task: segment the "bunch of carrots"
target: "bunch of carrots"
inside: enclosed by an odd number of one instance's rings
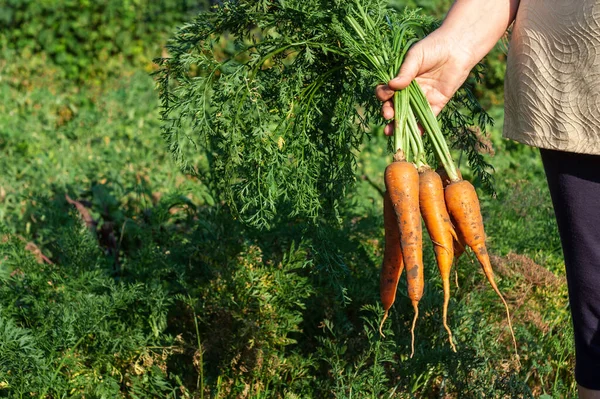
[[[516,344],[508,306],[497,286],[485,242],[486,237],[477,193],[470,182],[462,179],[434,114],[425,96],[417,82],[413,81],[406,89],[395,92],[393,99],[395,115],[393,145],[395,150],[393,161],[385,170],[384,222],[385,234],[385,249],[380,282],[380,295],[385,313],[381,322],[382,326],[395,299],[398,282],[403,271],[406,270],[408,296],[413,304],[414,316],[411,331],[411,358],[414,353],[414,332],[418,314],[418,305],[424,290],[422,227],[423,219],[433,245],[435,256],[442,279],[444,295],[443,312],[443,325],[448,333],[450,345],[457,351],[447,321],[447,314],[450,295],[450,274],[454,262],[467,248],[471,248],[490,284],[505,306],[509,326],[516,352]],[[392,25],[388,35],[384,36],[371,15],[363,9],[357,1],[353,11],[346,16],[348,24],[354,32],[348,38],[349,44],[361,64],[368,69],[382,82],[387,82],[397,74],[407,50],[418,38],[418,21],[408,18]],[[421,129],[431,144],[431,150],[440,167],[436,171],[428,164]]]
[[[448,148],[426,99],[416,82],[412,82],[407,93],[397,92],[394,97],[397,117],[394,122],[398,142],[402,142],[402,135],[409,135],[411,146],[407,152],[399,145],[396,150],[393,161],[385,170],[384,222],[385,234],[385,250],[380,282],[380,295],[385,312],[381,324],[382,326],[395,299],[398,282],[404,268],[406,272],[408,295],[414,308],[414,317],[411,332],[411,358],[414,353],[414,331],[418,315],[418,304],[423,294],[424,284],[422,242],[422,218],[434,247],[435,256],[442,280],[444,293],[443,314],[443,325],[448,333],[450,345],[457,351],[447,321],[447,313],[450,294],[450,274],[454,262],[467,247],[472,249],[490,284],[505,306],[510,330],[516,350],[516,341],[513,333],[509,308],[497,286],[485,242],[486,237],[477,194],[472,184],[462,178],[452,159]],[[443,166],[438,174],[424,160],[420,134],[415,115],[419,115],[419,122],[430,139]],[[401,112],[398,106],[403,95],[411,96],[409,108]],[[402,120],[402,115],[407,115],[407,121]],[[414,154],[407,159],[406,152]]]

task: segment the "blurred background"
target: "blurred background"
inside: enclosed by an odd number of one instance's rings
[[[452,353],[441,323],[442,293],[431,246],[425,246],[427,284],[417,331],[415,357],[409,360],[412,312],[403,281],[382,338],[377,331],[382,311],[379,301],[379,270],[383,250],[380,189],[387,156],[382,128],[374,126],[362,149],[357,167],[357,193],[337,226],[312,231],[285,224],[262,232],[239,223],[200,176],[182,171],[172,159],[161,132],[154,58],[169,57],[164,45],[177,28],[211,6],[210,1],[150,0],[5,0],[0,3],[0,397],[79,398],[559,398],[574,397],[572,336],[560,244],[538,151],[501,138],[505,43],[501,43],[485,58],[486,73],[475,94],[496,122],[482,139],[489,145],[484,157],[494,166],[496,196],[480,192],[490,251],[501,288],[511,306],[522,367],[516,367],[503,307],[472,259],[463,255],[456,268],[449,318],[459,351]],[[452,1],[391,1],[391,7],[421,7],[424,12],[442,19]],[[190,161],[202,162],[200,153]]]

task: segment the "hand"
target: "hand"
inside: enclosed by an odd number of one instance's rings
[[[470,71],[477,61],[473,61],[474,57],[465,48],[461,48],[457,43],[453,41],[439,29],[414,45],[407,53],[397,77],[389,81],[387,85],[379,85],[376,89],[376,97],[383,102],[382,113],[385,119],[394,119],[394,110],[392,100],[394,91],[403,89],[408,86],[413,79],[417,80],[429,102],[435,115],[439,114],[442,109],[467,78]],[[384,131],[387,136],[393,134],[393,124],[388,124]]]

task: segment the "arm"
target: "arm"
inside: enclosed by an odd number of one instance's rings
[[[473,66],[483,58],[495,45],[505,32],[514,19],[519,5],[519,0],[457,0],[450,9],[441,26],[437,31],[441,35],[448,36],[456,45],[470,53],[470,58],[466,61]]]
[[[404,89],[414,78],[418,81],[426,95],[435,114],[438,114],[467,78],[470,71],[494,46],[515,18],[520,0],[456,0],[439,28],[413,46],[408,52],[398,75],[386,85],[377,86],[376,95],[383,103],[382,113],[386,119],[393,119],[393,106],[390,101],[394,91]],[[392,134],[391,126],[386,126],[386,134]]]

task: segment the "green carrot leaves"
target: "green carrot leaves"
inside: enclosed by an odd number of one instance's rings
[[[327,223],[337,220],[337,210],[354,186],[357,153],[372,124],[383,124],[379,104],[373,93],[376,84],[386,82],[397,74],[403,56],[409,46],[433,28],[436,22],[414,10],[401,12],[387,8],[385,0],[332,1],[328,0],[239,0],[229,1],[209,12],[201,13],[196,19],[180,28],[168,45],[169,57],[158,60],[157,82],[162,108],[163,134],[170,150],[181,165],[199,176],[237,217],[254,226],[266,228],[279,221],[292,219],[298,222]],[[400,123],[417,130],[410,114],[404,111],[409,98],[400,94]],[[422,151],[422,144],[407,136],[400,138],[396,146],[410,147],[409,154]],[[187,165],[189,151],[199,151],[206,156],[202,165]]]

